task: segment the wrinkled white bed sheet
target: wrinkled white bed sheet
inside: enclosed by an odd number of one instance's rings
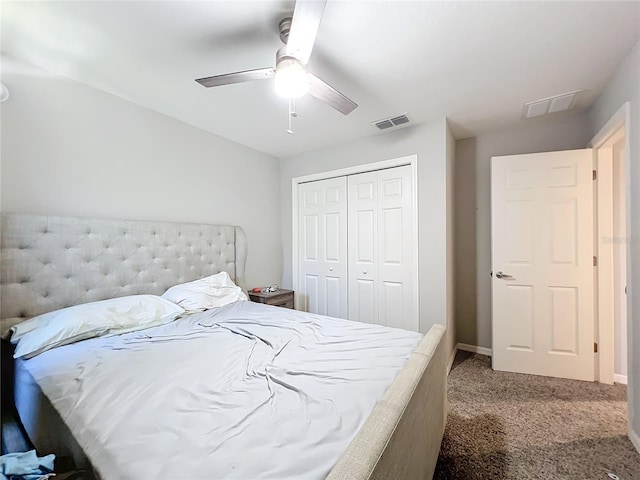
[[[327,475],[421,339],[418,333],[315,315],[242,301],[227,306],[180,319],[166,325],[114,337],[92,339],[48,351],[26,362],[28,370],[64,420],[102,479],[259,479],[321,479]]]

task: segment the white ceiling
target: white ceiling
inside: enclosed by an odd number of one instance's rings
[[[459,138],[520,121],[523,103],[583,88],[575,108],[584,109],[594,101],[640,34],[640,2],[442,2],[370,1],[364,2],[328,0],[309,66],[311,71],[353,99],[360,107],[346,117],[310,96],[299,100],[294,136],[286,134],[287,102],[275,95],[271,81],[261,81],[206,89],[194,82],[194,78],[274,65],[276,50],[282,46],[277,33],[277,21],[293,12],[293,1],[170,1],[108,2],[80,1],[11,2],[2,0],[2,51],[258,150],[281,157],[378,133],[369,122],[407,112],[414,124],[449,117]]]

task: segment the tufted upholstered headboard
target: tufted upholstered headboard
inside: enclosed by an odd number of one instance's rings
[[[5,213],[1,218],[0,297],[0,333],[4,332],[14,324],[33,316],[77,304],[134,294],[161,294],[171,286],[224,271],[246,292],[244,274],[247,246],[244,231],[236,226],[183,223],[100,219]]]

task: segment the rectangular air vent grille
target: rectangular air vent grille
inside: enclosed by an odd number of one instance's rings
[[[372,122],[378,129],[382,130],[398,126],[411,122],[406,114],[401,115],[392,117]]]
[[[407,116],[406,115],[403,115],[392,118],[390,121],[396,126],[404,124],[409,122],[409,120]]]
[[[395,125],[389,120],[383,120],[381,121],[375,122],[375,126],[381,130],[393,127]]]

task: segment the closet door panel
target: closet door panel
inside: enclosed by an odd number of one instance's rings
[[[341,301],[347,295],[340,289],[346,289],[346,279],[327,275],[325,278],[325,291],[326,295],[325,300],[327,307],[326,315],[339,318],[346,318],[346,314],[340,311]]]
[[[306,311],[343,318],[347,318],[347,185],[345,177],[300,184],[298,188],[298,241],[299,255],[298,276],[299,280],[298,307]]]
[[[306,302],[306,306],[305,310],[309,312],[316,313],[320,313],[321,308],[319,300],[320,295],[319,280],[319,276],[314,274],[305,274],[303,283],[302,290],[305,294]]]
[[[382,236],[380,238],[380,262],[385,265],[392,266],[392,265],[401,266],[403,262],[403,254],[402,250],[404,233],[403,230],[405,226],[403,220],[404,212],[401,207],[396,207],[392,208],[382,208],[380,212],[380,232]]]
[[[340,263],[338,262],[346,260],[342,251],[341,236],[346,235],[345,229],[341,227],[341,221],[344,221],[344,215],[342,215],[338,212],[333,212],[325,214],[324,222],[325,226],[325,258],[327,262]]]
[[[378,187],[378,172],[369,172],[360,174],[348,176],[348,264],[349,286],[349,319],[371,323],[378,323],[378,287],[377,283],[378,217],[377,193]]]
[[[319,257],[318,253],[319,251],[318,245],[319,237],[319,233],[318,229],[319,225],[319,215],[315,213],[313,214],[305,215],[302,230],[302,240],[301,244],[302,250],[302,256],[305,261],[310,262],[319,262]]]
[[[376,235],[376,211],[372,209],[364,209],[356,211],[352,218],[354,224],[354,240],[357,244],[355,250],[357,256],[356,261],[357,265],[364,266],[373,266],[375,261]]]
[[[378,300],[376,295],[377,289],[374,281],[362,278],[358,278],[355,283],[355,293],[352,289],[350,292],[350,304],[353,308],[350,308],[350,319],[368,323],[378,323],[377,308]]]
[[[412,323],[406,317],[407,313],[404,301],[404,291],[406,287],[400,282],[380,281],[380,323],[389,326],[400,328],[408,328],[404,325]]]
[[[380,284],[380,301],[379,324],[412,330],[418,330],[417,319],[414,305],[417,292],[415,274],[416,265],[415,248],[413,244],[413,192],[411,166],[404,166],[378,171],[378,233],[379,242],[378,257],[378,280]]]

